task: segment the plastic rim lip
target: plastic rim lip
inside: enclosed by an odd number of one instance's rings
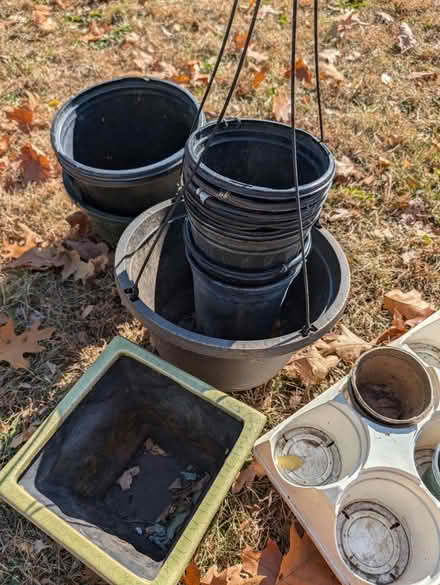
[[[373,419],[376,423],[390,425],[393,427],[404,426],[411,426],[416,424],[425,418],[433,405],[433,396],[434,392],[430,378],[425,369],[421,360],[404,349],[393,346],[385,346],[371,349],[363,354],[354,366],[350,376],[347,388],[353,398],[355,403],[369,418]],[[386,416],[377,411],[369,405],[363,397],[356,384],[356,378],[361,364],[372,354],[386,353],[384,352],[399,354],[399,353],[409,361],[413,361],[421,371],[426,372],[426,379],[429,390],[429,399],[425,404],[423,409],[419,414],[407,419],[394,419]]]
[[[60,108],[53,121],[51,129],[51,143],[60,164],[67,170],[80,177],[84,177],[91,184],[105,186],[110,178],[114,187],[123,187],[153,177],[170,172],[181,164],[184,156],[184,146],[168,157],[150,165],[131,169],[111,170],[105,170],[105,179],[103,170],[78,162],[64,151],[62,136],[63,130],[71,115],[80,110],[83,100],[98,98],[102,95],[133,89],[143,89],[160,93],[160,89],[188,100],[188,104],[194,105],[194,117],[198,110],[199,104],[192,94],[184,88],[172,82],[158,79],[153,77],[121,77],[91,86],[72,97]],[[203,124],[204,116],[202,112],[198,121],[198,128]]]
[[[148,215],[160,209],[166,209],[170,203],[166,201],[144,212],[133,221],[124,232],[116,249],[115,260],[116,271],[115,276],[118,289],[123,303],[143,322],[147,319],[152,333],[169,342],[170,337],[179,340],[180,347],[203,355],[236,359],[241,359],[246,356],[257,358],[281,356],[291,353],[315,341],[331,329],[343,313],[348,300],[348,295],[350,287],[350,273],[347,259],[341,247],[334,237],[327,230],[320,228],[315,230],[318,238],[326,242],[326,248],[330,249],[339,266],[340,274],[340,285],[330,308],[324,310],[318,318],[310,324],[317,328],[305,338],[299,329],[278,337],[250,341],[246,340],[234,340],[211,337],[190,331],[168,320],[157,313],[140,299],[133,302],[129,300],[124,290],[132,286],[132,282],[128,276],[124,248]],[[324,253],[318,245],[317,254],[322,258]]]
[[[232,190],[244,196],[255,198],[267,198],[268,194],[274,199],[284,200],[295,195],[295,189],[273,189],[266,187],[256,186],[231,179],[214,171],[202,162],[197,172],[206,180],[225,190]],[[312,194],[322,188],[333,180],[336,169],[334,158],[327,146],[303,129],[296,129],[296,132],[309,138],[317,148],[321,149],[329,159],[328,167],[323,176],[309,183],[304,184],[299,186],[300,196]],[[209,133],[217,123],[213,121],[194,131],[188,139],[185,149],[185,154],[189,159],[189,166],[195,166],[199,152],[208,139]],[[245,131],[246,126],[251,128],[247,131],[252,132],[252,127],[270,127],[286,132],[286,136],[290,136],[291,127],[274,121],[246,118],[239,120],[238,126],[231,122],[225,121],[220,132],[227,133],[228,131],[235,132],[239,130]],[[200,138],[203,132],[204,138]]]

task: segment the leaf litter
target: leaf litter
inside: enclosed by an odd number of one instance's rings
[[[39,327],[41,323],[37,320],[27,329],[19,335],[16,334],[13,320],[9,319],[6,324],[0,327],[0,361],[6,361],[14,369],[29,368],[29,360],[24,357],[24,354],[31,353],[40,353],[44,348],[37,342],[49,339],[56,330],[52,327],[41,329]]]

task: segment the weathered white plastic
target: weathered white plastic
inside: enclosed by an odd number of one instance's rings
[[[259,439],[254,448],[255,457],[264,467],[270,479],[316,544],[342,585],[389,585],[440,585],[440,503],[424,486],[421,477],[432,459],[433,451],[440,441],[440,311],[391,344],[416,354],[422,360],[431,378],[433,389],[433,407],[421,422],[407,427],[386,426],[363,416],[352,404],[345,378]],[[277,455],[302,454],[305,466],[291,473],[281,469],[276,464]],[[310,482],[320,482],[311,487]],[[368,574],[361,572],[367,567]]]

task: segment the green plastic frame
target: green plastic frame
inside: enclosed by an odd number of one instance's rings
[[[78,381],[66,396],[26,443],[0,472],[0,497],[109,583],[113,585],[175,585],[181,578],[203,536],[265,424],[266,417],[248,406],[206,384],[129,341],[116,336],[97,360]],[[150,581],[139,577],[115,560],[29,494],[18,482],[21,476],[45,445],[113,363],[123,356],[133,358],[173,380],[185,389],[212,403],[243,422],[243,429],[237,441],[225,461],[219,473],[154,580]]]

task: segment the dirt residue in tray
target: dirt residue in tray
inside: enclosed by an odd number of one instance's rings
[[[379,414],[390,419],[401,420],[407,418],[407,405],[402,401],[402,397],[390,385],[384,384],[363,383],[359,387],[359,393],[370,408]]]

